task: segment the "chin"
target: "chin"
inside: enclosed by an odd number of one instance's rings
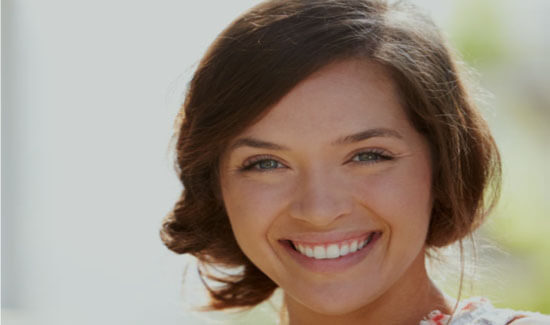
[[[329,316],[339,316],[348,314],[357,310],[361,308],[363,304],[351,305],[348,301],[344,301],[339,304],[334,304],[334,303],[323,305],[316,309],[311,309],[315,311],[315,312]]]
[[[360,297],[362,296],[353,297],[348,294],[334,294],[319,293],[305,297],[307,299],[301,299],[297,297],[299,299],[290,298],[296,303],[300,304],[302,308],[306,308],[316,313],[333,316],[344,315],[358,310],[372,302],[376,298],[369,299],[369,297]]]

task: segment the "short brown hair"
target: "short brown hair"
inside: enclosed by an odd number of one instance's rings
[[[237,19],[219,35],[201,61],[190,83],[180,115],[177,134],[177,167],[184,190],[172,213],[168,215],[161,230],[161,237],[168,248],[180,254],[188,253],[198,258],[202,266],[243,267],[240,274],[224,277],[201,273],[224,284],[217,288],[207,287],[213,298],[211,308],[218,309],[256,305],[269,297],[278,286],[257,268],[240,250],[233,235],[221,196],[219,181],[219,161],[228,143],[245,129],[263,117],[271,107],[301,81],[322,67],[334,61],[357,58],[373,61],[387,68],[397,86],[403,106],[415,128],[429,140],[433,159],[433,188],[434,204],[426,243],[428,247],[442,247],[469,236],[481,223],[496,201],[500,176],[500,158],[494,141],[485,122],[465,88],[454,59],[435,25],[415,8],[401,2],[391,4],[381,0],[271,0],[258,5]],[[486,190],[491,183],[496,188],[487,197]]]

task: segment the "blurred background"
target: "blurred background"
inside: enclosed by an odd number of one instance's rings
[[[169,212],[181,189],[172,165],[170,146],[174,120],[189,78],[208,45],[233,18],[259,1],[248,0],[214,1],[157,0],[153,1],[107,0],[85,1],[63,0],[2,0],[2,139],[1,303],[3,324],[260,324],[275,323],[276,313],[269,303],[242,314],[196,313],[190,308],[205,300],[191,258],[170,253],[160,242],[158,232],[163,216]],[[550,167],[550,32],[550,0],[415,0],[438,23],[466,62],[478,71],[478,81],[488,92],[480,103],[501,148],[504,166],[503,198],[487,224],[480,230],[477,259],[469,265],[464,295],[485,295],[499,306],[550,313]],[[456,261],[433,269],[449,295],[456,295]],[[187,281],[184,291],[182,285],[185,269]]]

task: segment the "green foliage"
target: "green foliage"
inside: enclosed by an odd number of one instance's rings
[[[501,202],[482,233],[510,255],[487,253],[480,255],[481,277],[476,283],[474,293],[491,297],[497,306],[550,313],[550,219],[547,214],[550,209],[550,201],[546,189],[550,174],[548,167],[550,148],[547,143],[548,103],[530,98],[520,91],[530,86],[519,83],[516,71],[524,71],[526,57],[514,55],[512,49],[522,47],[518,40],[508,34],[505,22],[512,11],[506,11],[504,6],[512,3],[499,0],[455,0],[456,7],[451,34],[452,43],[462,54],[464,59],[479,70],[488,88],[496,97],[497,118],[492,126],[503,157],[504,173],[504,184]],[[534,74],[541,73],[541,69],[534,69],[526,76],[526,80],[538,80]],[[484,267],[486,260],[491,261],[490,269]]]
[[[498,12],[502,5],[502,1],[496,0],[486,0],[482,1],[474,0],[462,0],[460,1],[455,1],[456,7],[454,21],[451,32],[453,45],[457,48],[467,62],[477,67],[487,65],[493,64],[501,60],[507,54],[507,43],[502,32],[502,25],[501,21],[502,17]]]

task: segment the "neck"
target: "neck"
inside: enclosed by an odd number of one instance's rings
[[[290,325],[301,324],[313,324],[320,325],[329,324],[333,325],[342,324],[350,325],[357,324],[417,324],[434,309],[438,309],[444,313],[449,313],[452,309],[450,303],[427,275],[424,260],[424,255],[420,254],[407,272],[382,295],[359,309],[343,315],[328,315],[315,312],[304,306],[293,303],[285,295],[285,301],[288,309],[288,320]]]

